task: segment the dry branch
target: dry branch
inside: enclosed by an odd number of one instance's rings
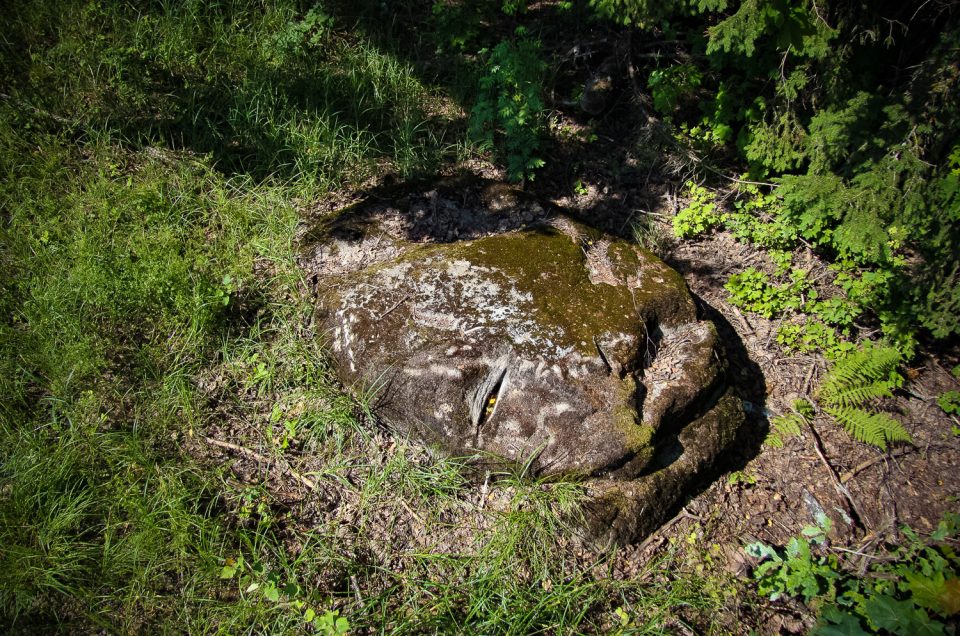
[[[238,453],[261,464],[266,464],[268,472],[280,473],[280,475],[287,474],[305,486],[312,491],[316,491],[316,483],[303,475],[295,471],[288,465],[282,468],[277,467],[273,459],[242,446],[208,437],[204,439],[209,444],[233,451]]]

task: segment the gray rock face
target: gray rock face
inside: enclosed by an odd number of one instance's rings
[[[396,428],[460,456],[480,452],[511,461],[529,463],[535,474],[586,477],[595,496],[591,517],[596,535],[614,541],[629,541],[652,529],[695,479],[730,444],[743,418],[739,403],[724,386],[714,325],[698,320],[694,303],[680,275],[642,248],[600,235],[563,218],[533,228],[447,244],[409,242],[387,223],[351,237],[330,237],[312,257],[319,273],[320,320],[325,327],[339,372],[347,386],[376,392],[376,413]]]

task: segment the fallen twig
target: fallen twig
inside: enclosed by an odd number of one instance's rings
[[[363,598],[360,592],[360,587],[358,583],[357,579],[355,575],[351,575],[350,579],[357,602],[359,604],[362,606],[363,602]]]
[[[844,484],[861,472],[885,460],[909,454],[918,450],[916,447],[908,446],[893,451],[888,455],[878,455],[861,463],[841,476],[840,481]],[[931,444],[924,447],[923,452],[931,449],[938,450],[950,449],[950,446],[942,445],[935,445]]]
[[[836,471],[827,459],[822,447],[822,442],[818,433],[811,422],[807,422],[814,441],[814,447],[819,458],[827,470],[831,478],[838,493],[841,494],[848,504],[850,516],[856,526],[861,529],[865,529],[863,518],[857,506],[848,490],[839,479]]]
[[[205,437],[205,441],[210,444],[239,453],[259,463],[267,464],[272,466],[268,470],[277,470],[273,459],[258,453],[248,448],[209,437]],[[312,491],[316,491],[316,483],[303,475],[295,471],[287,464],[280,472],[288,474]]]
[[[746,335],[750,336],[755,335],[755,332],[751,325],[737,307],[731,304],[730,306],[734,314],[736,315],[742,326]]]
[[[764,347],[765,349],[769,349],[770,344],[773,338],[779,331],[783,321],[783,317],[781,317],[778,322],[776,327],[769,329],[766,341],[765,340]]]
[[[809,395],[810,390],[813,376],[816,369],[818,365],[815,360],[811,365],[807,374],[803,387],[803,394]]]

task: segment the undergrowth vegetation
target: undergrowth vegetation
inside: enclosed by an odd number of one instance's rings
[[[914,354],[917,336],[942,340],[960,334],[957,237],[960,230],[960,151],[956,145],[957,73],[952,56],[959,33],[953,9],[923,11],[885,4],[873,8],[869,19],[848,2],[783,4],[775,2],[664,4],[596,2],[601,11],[627,18],[650,32],[675,33],[707,22],[705,40],[687,35],[690,52],[703,54],[703,63],[682,62],[650,71],[653,108],[677,126],[679,139],[712,162],[730,165],[729,152],[734,152],[747,171],[729,195],[734,205],[719,203],[703,185],[688,184],[689,203],[673,221],[678,235],[686,238],[723,225],[739,239],[767,248],[778,265],[777,282],[754,270],[730,280],[732,302],[768,317],[798,311],[814,317],[781,330],[781,343],[800,350],[824,349],[835,359],[854,350],[848,344],[867,318],[878,321],[886,340],[908,358]],[[844,293],[818,300],[798,269],[779,268],[783,249],[789,252],[807,247],[832,263],[833,284]],[[904,56],[909,56],[913,65],[902,68]]]
[[[520,31],[517,42],[503,41],[488,51],[481,51],[486,57],[486,74],[480,78],[478,98],[471,115],[471,133],[481,144],[481,148],[491,150],[496,147],[507,162],[507,175],[511,180],[533,179],[536,170],[545,164],[537,155],[544,122],[543,106],[540,96],[540,80],[544,64],[539,56],[537,44]]]
[[[692,164],[689,171],[701,178],[686,182],[683,206],[672,219],[675,235],[689,240],[720,228],[765,252],[768,262],[733,273],[725,283],[731,305],[778,321],[776,341],[790,352],[825,355],[835,366],[819,393],[822,410],[858,438],[885,449],[888,442],[911,441],[897,420],[873,408],[877,397],[890,397],[894,384],[853,404],[833,390],[839,380],[849,369],[886,368],[913,360],[920,342],[946,342],[960,334],[960,252],[960,147],[956,146],[957,74],[954,56],[960,31],[955,7],[927,12],[881,3],[865,18],[854,3],[704,2],[645,3],[599,0],[593,4],[606,17],[652,36],[679,37],[683,55],[668,65],[658,61],[648,74],[652,107],[672,128],[675,140]],[[796,412],[780,420],[771,441],[779,444],[801,416]],[[814,255],[828,270],[812,271]]]
[[[345,397],[326,366],[321,334],[312,332],[311,308],[296,261],[295,238],[302,206],[333,189],[388,172],[409,176],[432,170],[467,149],[465,119],[397,57],[322,7],[237,1],[220,3],[8,3],[3,9],[0,111],[0,276],[3,282],[0,358],[0,624],[14,633],[321,633],[533,633],[655,629],[696,607],[707,617],[719,602],[698,592],[701,576],[677,574],[668,561],[652,563],[636,578],[607,576],[604,554],[587,563],[557,548],[570,542],[582,492],[580,485],[536,482],[521,473],[489,476],[490,502],[477,503],[472,471],[461,460],[437,459],[376,429],[364,402]],[[529,95],[529,81],[508,70],[490,83]],[[496,117],[539,116],[536,101]],[[536,167],[532,140],[516,150],[530,153],[517,169]],[[477,525],[462,537],[464,518]]]
[[[834,364],[816,396],[774,424],[772,444],[796,433],[822,410],[861,440],[881,446],[911,440],[897,422],[874,407],[902,383],[896,367],[926,341],[958,336],[960,191],[955,23],[922,15],[916,26],[859,22],[844,3],[724,2],[435,2],[415,39],[396,26],[422,8],[413,3],[204,0],[146,2],[12,0],[0,9],[0,394],[0,625],[15,633],[625,633],[730,630],[737,620],[719,609],[751,601],[699,528],[632,573],[615,572],[616,553],[583,554],[576,531],[584,490],[581,484],[532,480],[522,469],[485,474],[466,458],[439,458],[378,428],[366,396],[347,397],[331,373],[297,258],[297,225],[327,194],[393,175],[403,179],[445,171],[464,159],[491,158],[511,180],[529,182],[549,167],[558,141],[549,137],[555,107],[580,95],[555,96],[557,65],[577,66],[586,53],[557,44],[557,33],[578,25],[633,30],[681,45],[677,59],[645,53],[640,82],[680,148],[703,156],[686,187],[688,205],[672,220],[677,235],[689,239],[721,227],[766,250],[772,267],[747,269],[728,280],[731,303],[783,321],[776,339],[789,350],[824,353]],[[797,543],[788,554],[755,548],[770,564],[759,571],[765,593],[802,557],[841,614],[823,612],[824,620],[888,629],[882,610],[900,607],[919,620],[943,613],[903,570],[876,568],[876,583],[857,582]],[[955,584],[954,557],[912,539],[894,558]],[[914,57],[897,77],[867,73],[873,55],[888,62],[908,49]],[[831,262],[828,280],[814,279],[799,258],[808,249]],[[667,241],[643,221],[633,221],[637,240],[653,249]],[[946,391],[937,404],[956,417],[960,398]],[[715,164],[745,176],[719,186]],[[874,327],[883,334],[884,346],[862,347]],[[577,195],[593,191],[576,178]]]
[[[845,634],[852,635],[886,633],[902,636],[950,633],[950,619],[960,613],[960,562],[951,543],[958,536],[960,518],[949,514],[928,538],[922,537],[908,527],[901,528],[905,538],[903,545],[891,549],[884,556],[859,565],[862,574],[854,576],[850,573],[852,564],[842,564],[841,559],[851,561],[863,555],[853,552],[831,551],[828,536],[831,526],[829,518],[821,515],[816,526],[806,527],[800,536],[793,537],[783,550],[758,542],[749,545],[746,550],[762,562],[753,572],[761,593],[774,600],[784,597],[800,598],[815,609],[819,621],[809,633],[816,635]]]

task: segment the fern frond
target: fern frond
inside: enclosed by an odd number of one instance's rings
[[[901,358],[900,351],[890,347],[876,347],[858,350],[836,363],[826,376],[819,390],[819,397],[828,406],[855,406],[863,404],[866,400],[887,395],[903,381],[896,370]]]
[[[789,413],[785,415],[776,417],[771,420],[771,428],[765,439],[764,443],[773,448],[782,448],[784,445],[784,438],[801,435],[801,425],[807,421],[803,416],[797,413]]]
[[[839,423],[857,440],[876,446],[882,450],[887,450],[887,442],[912,442],[911,436],[896,419],[885,413],[871,413],[862,409],[848,406],[840,406],[838,407],[828,407],[824,410],[829,414]]]
[[[894,382],[885,380],[865,385],[857,385],[842,387],[835,387],[831,393],[822,393],[822,401],[829,406],[859,406],[872,399],[883,397],[891,397],[893,389],[898,385]]]
[[[899,421],[891,416],[884,413],[876,413],[872,416],[878,420],[878,424],[883,427],[883,434],[889,443],[901,442],[911,444],[913,443],[912,437],[906,430]]]
[[[800,435],[801,430],[801,426],[806,420],[799,414],[792,413],[775,418],[772,423],[777,430],[782,434],[786,436],[795,436]]]

